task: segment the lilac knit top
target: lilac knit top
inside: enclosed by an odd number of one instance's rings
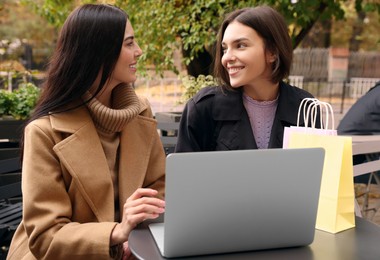
[[[275,100],[267,101],[259,101],[255,100],[243,93],[243,103],[249,117],[250,122],[253,134],[258,148],[260,149],[264,149],[268,148],[270,137],[272,127],[277,107],[278,101],[278,95]]]

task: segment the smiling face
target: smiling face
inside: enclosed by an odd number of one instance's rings
[[[272,71],[270,63],[274,61],[276,57],[265,50],[265,45],[263,39],[259,36],[255,30],[236,21],[234,21],[228,25],[224,33],[222,43],[223,54],[221,60],[223,67],[227,70],[230,80],[230,84],[233,88],[254,86],[262,83],[270,81],[270,76]]]
[[[122,45],[121,51],[110,80],[110,85],[115,86],[121,83],[133,83],[136,79],[136,67],[138,58],[142,55],[142,51],[139,46],[135,40],[134,35],[134,31],[130,22],[127,21],[124,38]]]

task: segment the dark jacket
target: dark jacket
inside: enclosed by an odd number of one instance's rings
[[[207,87],[202,89],[191,99],[187,103],[184,109],[181,119],[175,152],[186,152],[203,151],[226,150],[258,149],[254,138],[248,115],[243,104],[242,95],[242,90],[232,91],[222,91],[220,87]],[[300,103],[305,97],[314,97],[309,93],[296,87],[291,86],[281,81],[280,86],[280,92],[277,109],[272,128],[269,144],[268,148],[282,148],[284,128],[285,127],[297,124],[297,116]],[[302,118],[300,125],[304,125]]]
[[[380,82],[377,82],[375,86],[372,88],[353,105],[345,115],[339,124],[338,129],[338,134],[343,135],[372,135],[380,133]]]

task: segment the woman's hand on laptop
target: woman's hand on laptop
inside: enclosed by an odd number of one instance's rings
[[[146,188],[139,188],[129,197],[124,205],[123,215],[121,223],[117,224],[111,234],[111,245],[119,244],[127,241],[130,231],[143,221],[147,219],[154,219],[156,218],[165,211],[165,201],[155,197],[158,193],[157,191],[152,189]]]

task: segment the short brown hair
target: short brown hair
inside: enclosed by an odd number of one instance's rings
[[[291,39],[288,33],[287,25],[283,16],[271,7],[265,5],[252,8],[245,8],[234,11],[228,14],[220,27],[217,37],[217,41],[214,64],[214,75],[220,82],[222,86],[230,88],[230,83],[228,73],[221,63],[221,59],[223,55],[222,42],[227,26],[234,21],[250,27],[256,31],[261,38],[262,36],[265,47],[265,51],[269,51],[275,54],[277,58],[272,67],[271,81],[275,83],[280,81],[288,76],[289,74],[292,61],[293,51]]]

